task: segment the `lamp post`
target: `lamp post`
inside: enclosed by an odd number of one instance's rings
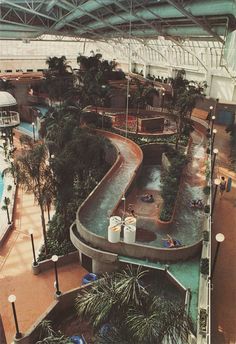
[[[11,164],[12,175],[14,182],[15,186],[16,184],[15,174],[14,165],[14,158],[10,158],[9,160]]]
[[[33,136],[33,141],[36,142],[35,135],[35,124],[36,123],[32,122]]]
[[[29,234],[31,238],[32,249],[33,255],[33,266],[37,266],[38,264],[36,260],[35,248],[34,243],[33,231],[31,228],[29,231]]]
[[[161,104],[162,111],[163,111],[164,105],[165,94],[163,91],[162,95],[162,99]]]
[[[9,210],[8,206],[10,202],[10,199],[7,197],[4,198],[4,203],[7,214],[8,224],[11,224],[10,213],[9,215]]]
[[[213,132],[213,128],[215,119],[217,117],[213,116],[211,118],[211,134]]]
[[[213,149],[213,158],[212,165],[211,176],[211,180],[212,178],[214,173],[214,169],[216,158],[216,157],[218,153],[219,152],[217,148]]]
[[[212,153],[214,146],[215,136],[217,132],[217,129],[213,129],[212,134],[211,150]]]
[[[125,218],[126,206],[126,202],[125,204],[126,199],[124,194],[123,197],[121,199],[123,202],[123,211],[124,215],[123,215]]]
[[[224,234],[220,233],[219,233],[217,234],[216,234],[215,238],[217,242],[217,245],[215,254],[212,267],[211,272],[211,279],[212,279],[214,274],[216,263],[217,260],[220,247],[220,245],[225,239],[225,238]]]
[[[55,280],[56,292],[56,296],[60,296],[61,294],[61,292],[59,288],[59,283],[58,276],[57,265],[58,257],[57,255],[53,255],[52,258],[51,258],[54,264],[55,276]]]
[[[211,217],[213,214],[214,209],[216,198],[217,193],[218,185],[219,187],[221,181],[219,181],[221,180],[217,178],[214,180],[215,190],[214,188],[214,193],[212,202],[211,211]]]
[[[213,106],[210,106],[209,109],[210,110],[208,114],[208,123],[209,125],[211,120],[212,114]]]
[[[13,314],[15,323],[16,331],[15,339],[19,339],[23,336],[22,335],[19,330],[18,322],[16,312],[15,305],[16,297],[15,295],[11,295],[8,297],[8,301],[11,303],[12,307]]]

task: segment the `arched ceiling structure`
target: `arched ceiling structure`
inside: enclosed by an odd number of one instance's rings
[[[177,41],[188,39],[201,40],[214,40],[223,43],[228,33],[234,31],[236,27],[236,0],[111,0],[0,0],[0,39],[36,39],[46,34],[61,36],[66,36],[99,41],[104,41],[130,37],[143,41],[160,37],[171,38]]]

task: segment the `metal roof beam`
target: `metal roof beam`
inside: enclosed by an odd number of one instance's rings
[[[179,3],[177,4],[175,0],[167,0],[167,2],[173,6],[180,12],[188,18],[193,22],[202,28],[209,34],[214,37],[219,41],[222,43],[224,43],[224,40],[218,35],[210,28],[206,25],[202,23],[201,22],[198,18],[195,17],[180,4]]]
[[[27,12],[27,13],[48,19],[52,21],[55,21],[56,19],[51,17],[47,15],[37,11],[31,8],[26,8],[28,7],[21,6],[12,2],[13,1],[8,1],[4,0],[3,3],[4,5],[8,5],[11,8],[15,8],[19,10],[20,11]]]

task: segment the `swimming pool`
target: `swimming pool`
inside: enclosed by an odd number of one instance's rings
[[[23,133],[32,137],[33,139],[33,127],[31,123],[25,122],[20,122],[20,125],[16,128]],[[38,133],[37,126],[35,126],[35,136],[37,140],[38,138]]]

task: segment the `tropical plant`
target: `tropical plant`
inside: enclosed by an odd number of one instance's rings
[[[166,300],[156,296],[152,296],[144,285],[144,277],[147,271],[142,271],[140,267],[137,269],[130,268],[121,272],[105,276],[94,283],[89,289],[85,289],[80,293],[76,299],[76,306],[77,312],[81,318],[87,319],[98,333],[98,343],[102,344],[123,343],[135,343],[139,344],[162,343],[188,343],[188,338],[192,325],[190,320],[185,311],[183,306]],[[98,331],[102,325],[110,323],[110,331]],[[120,333],[120,341],[116,339]]]
[[[15,87],[10,80],[2,79],[0,77],[0,91],[10,92],[11,93],[15,88]]]
[[[68,74],[68,70],[72,70],[70,66],[67,61],[66,57],[64,56],[59,57],[53,56],[55,57],[49,57],[46,61],[47,66],[48,64],[48,71],[51,73],[56,74],[62,76]]]
[[[68,337],[64,335],[59,331],[55,331],[52,326],[52,322],[48,320],[43,320],[40,324],[40,340],[35,343],[38,344],[73,344],[74,342]]]
[[[45,190],[50,189],[52,184],[54,183],[54,179],[52,174],[51,169],[47,162],[48,156],[48,152],[47,147],[43,144],[34,146],[31,151],[24,151],[21,155],[17,157],[16,163],[17,179],[20,185],[28,192],[32,192],[39,205],[41,212],[41,218],[45,249],[46,253],[48,252],[47,247],[46,226],[44,213],[45,199]]]
[[[206,83],[197,83],[193,81],[188,81],[185,77],[186,75],[185,70],[180,70],[177,74],[175,79],[172,79],[173,95],[171,112],[176,115],[176,126],[177,132],[175,145],[178,150],[178,145],[182,135],[185,130],[187,126],[189,133],[192,129],[191,117],[191,113],[196,104],[199,99],[203,99],[204,95],[204,90],[207,86]]]
[[[200,270],[202,274],[207,275],[209,274],[209,259],[207,258],[201,258],[200,266]]]
[[[168,157],[170,164],[170,168],[162,173],[161,180],[161,194],[163,201],[163,203],[160,215],[160,220],[165,221],[169,221],[173,215],[173,211],[176,199],[178,193],[180,180],[184,166],[187,164],[188,158],[183,154],[170,148],[167,148],[166,155]]]
[[[8,224],[12,223],[11,222],[9,211],[10,199],[9,197],[4,197],[2,209],[3,211],[4,209],[7,213]]]
[[[200,308],[199,323],[200,327],[200,331],[202,332],[206,332],[207,326],[207,321],[208,317],[206,309]]]

